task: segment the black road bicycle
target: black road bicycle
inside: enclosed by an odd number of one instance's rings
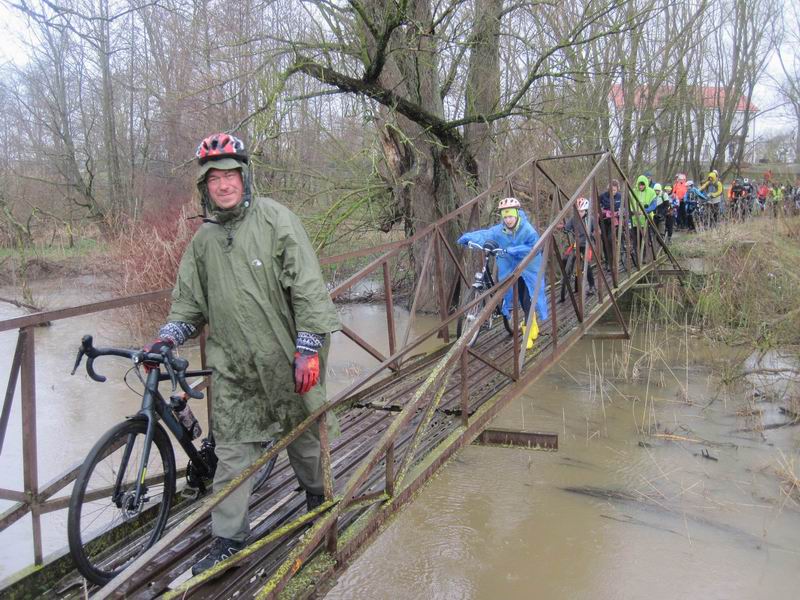
[[[470,288],[464,296],[463,306],[468,304],[489,289],[493,287],[495,283],[490,266],[490,258],[495,257],[504,252],[495,242],[489,241],[482,246],[474,242],[468,242],[468,247],[483,252],[482,270],[475,273],[474,280]],[[475,344],[480,333],[489,330],[501,319],[508,333],[512,334],[511,326],[507,317],[501,312],[502,301],[487,319],[473,335],[467,344],[471,347]],[[456,332],[458,337],[470,328],[487,303],[485,298],[466,311],[464,315],[458,318]]]
[[[107,379],[94,370],[94,360],[101,356],[116,356],[130,359],[144,385],[141,408],[136,414],[108,430],[94,445],[81,467],[72,491],[68,512],[68,537],[70,552],[80,573],[93,584],[104,585],[118,574],[159,539],[167,523],[175,495],[177,474],[172,443],[160,420],[174,436],[189,458],[186,474],[188,489],[196,491],[195,495],[205,493],[213,478],[217,463],[212,436],[203,440],[199,450],[192,441],[192,435],[181,423],[176,414],[185,408],[187,397],[202,399],[204,394],[192,389],[185,379],[210,375],[210,370],[188,371],[188,361],[173,355],[172,350],[162,354],[122,348],[94,348],[92,336],[83,337],[73,371],[75,374],[85,354],[87,374],[95,381],[102,382]],[[264,485],[274,466],[274,458],[254,476],[254,492]],[[159,382],[171,381],[171,394],[166,401],[158,389]],[[269,441],[263,444],[266,451],[274,442]]]

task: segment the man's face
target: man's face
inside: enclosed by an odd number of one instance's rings
[[[214,204],[221,209],[229,209],[235,207],[242,200],[244,188],[241,172],[239,169],[224,170],[216,169],[210,169],[207,174],[206,179],[206,183],[210,197]]]
[[[639,181],[638,186],[639,191],[644,191],[646,188],[647,187],[645,183],[644,182],[640,182]]]
[[[611,193],[612,195],[616,195],[619,191],[619,187],[615,185],[612,185],[611,188]]]

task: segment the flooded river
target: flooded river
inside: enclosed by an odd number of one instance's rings
[[[578,599],[661,598],[743,599],[800,597],[800,510],[782,494],[776,471],[782,452],[798,454],[800,426],[751,431],[754,421],[736,415],[740,400],[723,395],[710,370],[724,360],[697,340],[689,340],[689,370],[683,340],[663,340],[661,358],[649,377],[627,382],[612,375],[625,359],[620,344],[583,341],[494,421],[493,426],[559,432],[558,453],[471,446],[459,454],[351,565],[325,599],[527,599],[541,597]],[[772,404],[767,397],[760,405],[768,412]],[[643,348],[641,336],[633,344]]]
[[[745,401],[722,392],[715,376],[727,359],[695,339],[661,339],[657,345],[639,336],[631,353],[618,344],[583,341],[494,421],[493,426],[558,432],[560,449],[555,453],[472,446],[463,450],[373,542],[327,594],[328,600],[340,599],[583,598],[797,598],[800,587],[800,508],[782,493],[776,469],[782,456],[797,456],[800,427],[765,428],[744,414]],[[40,486],[81,459],[104,430],[138,408],[139,398],[122,384],[125,362],[108,359],[97,368],[110,379],[105,385],[91,382],[84,373],[68,377],[81,334],[94,333],[98,345],[134,345],[110,312],[58,322],[37,330],[37,384]],[[375,362],[338,334],[331,355],[329,393],[335,393]],[[24,519],[0,535],[0,579],[32,563],[29,519]],[[0,462],[1,487],[21,490],[22,476],[18,397]],[[386,319],[382,307],[356,304],[342,307],[342,319],[383,350]],[[94,283],[90,279],[63,287],[42,287],[38,292],[54,299],[48,307],[75,305],[100,298],[83,291]],[[44,517],[45,553],[60,551],[66,544],[65,511]],[[6,382],[17,334],[0,333],[0,349],[6,358],[0,366],[0,381]],[[643,348],[658,348],[652,370],[634,363]],[[749,407],[775,413],[770,395],[764,395]],[[0,319],[22,314],[10,305],[0,305]],[[401,332],[407,315],[397,310]],[[196,349],[187,354],[198,365]],[[419,321],[419,331],[431,325]]]

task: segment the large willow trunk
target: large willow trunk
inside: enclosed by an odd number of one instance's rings
[[[378,127],[386,164],[384,176],[393,189],[394,213],[397,220],[402,220],[407,237],[415,234],[473,197],[489,184],[492,125],[484,123],[470,125],[464,131],[432,132],[413,119],[384,107],[380,110]],[[433,30],[431,6],[429,0],[417,0],[408,10],[414,26],[399,28],[393,33],[386,62],[377,80],[382,88],[392,90],[419,107],[425,113],[446,120],[442,98],[450,82],[440,81],[438,53],[441,49]],[[464,116],[490,113],[497,108],[499,97],[499,17],[503,0],[475,0],[473,28],[470,37],[470,57],[465,94]],[[435,284],[437,271],[436,252],[430,252],[426,277],[422,277],[431,237],[425,237],[413,245],[412,252],[414,281],[423,287],[419,310],[437,310],[440,291]],[[449,303],[454,303],[459,290],[458,271],[446,251],[441,249],[444,276],[443,287]],[[446,224],[442,230],[451,247],[464,230],[478,226],[476,212],[458,221]],[[372,8],[377,12],[384,3],[375,1]]]

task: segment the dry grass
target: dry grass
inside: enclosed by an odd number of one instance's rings
[[[110,245],[109,254],[110,263],[116,265],[117,272],[114,281],[114,290],[119,296],[123,296],[170,288],[174,285],[181,257],[190,240],[200,224],[200,220],[187,218],[196,214],[196,208],[187,205],[169,214],[159,213],[157,218],[129,224]],[[139,305],[119,310],[120,319],[134,337],[142,339],[152,336],[165,320],[171,303],[167,301]]]
[[[800,271],[796,268],[800,260],[800,217],[772,219],[755,219],[742,224],[725,225],[700,234],[683,239],[676,247],[676,254],[683,257],[703,257],[713,268],[704,279],[698,290],[698,300],[691,320],[709,336],[731,344],[750,345],[762,350],[790,345],[800,344]]]
[[[798,456],[794,455],[786,456],[783,452],[779,451],[779,455],[775,469],[775,472],[779,478],[781,487],[781,491],[785,499],[785,503],[791,503],[796,507],[800,506],[800,465],[798,465]]]

